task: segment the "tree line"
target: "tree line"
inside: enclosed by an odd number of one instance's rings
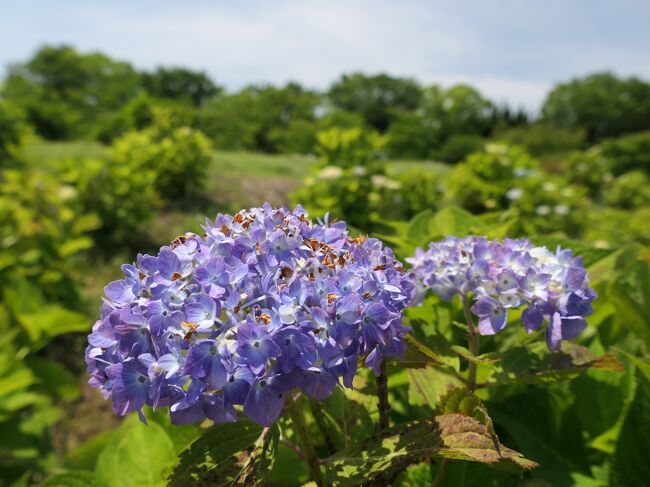
[[[177,123],[198,129],[205,133],[218,149],[237,149],[279,153],[312,153],[317,132],[333,127],[346,128],[357,127],[388,135],[387,151],[390,156],[415,159],[434,158],[455,162],[482,144],[485,138],[501,134],[510,138],[541,138],[544,146],[566,140],[568,145],[591,144],[601,140],[650,128],[650,83],[637,78],[621,78],[610,72],[598,73],[557,84],[550,92],[536,117],[517,109],[491,101],[470,85],[459,84],[448,87],[420,84],[415,79],[379,74],[352,73],[343,75],[322,92],[306,88],[293,81],[282,86],[252,84],[233,92],[227,91],[204,72],[180,67],[160,67],[150,71],[139,71],[127,62],[113,59],[102,53],[82,53],[69,46],[43,46],[27,61],[11,65],[2,86],[1,99],[22,113],[37,135],[50,140],[96,139],[107,143],[130,129],[146,126],[157,109],[167,110]]]

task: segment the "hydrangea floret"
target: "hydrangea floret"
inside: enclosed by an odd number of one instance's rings
[[[216,422],[234,422],[239,409],[259,424],[270,425],[281,415],[287,392],[299,387],[306,395],[319,401],[329,396],[340,382],[350,388],[360,362],[378,372],[384,357],[399,356],[405,349],[403,337],[409,329],[401,324],[401,313],[416,291],[413,278],[379,240],[364,237],[350,238],[344,222],[324,221],[312,222],[302,207],[273,209],[269,204],[230,216],[221,214],[203,226],[205,235],[185,234],[155,255],[138,255],[135,263],[122,266],[124,278],[110,283],[106,288],[100,318],[94,325],[85,354],[92,386],[99,388],[106,398],[111,398],[115,412],[120,415],[136,410],[143,420],[142,406],[169,407],[172,421],[177,424],[201,421],[206,418]]]
[[[414,257],[405,260],[412,264],[419,286],[423,289],[430,289],[444,300],[449,300],[457,294],[465,302],[473,302],[471,310],[478,319],[478,332],[482,335],[494,335],[506,327],[508,310],[523,307],[522,322],[528,332],[538,331],[546,322],[546,340],[550,351],[558,350],[562,340],[576,338],[587,326],[585,317],[593,312],[591,304],[596,294],[589,284],[589,278],[580,257],[575,257],[571,250],[558,247],[554,253],[545,247],[534,247],[527,239],[496,241],[481,237],[471,236],[463,238],[448,237],[442,241],[431,243],[426,251],[418,248]]]

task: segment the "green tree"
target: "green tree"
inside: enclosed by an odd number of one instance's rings
[[[468,85],[459,84],[446,89],[436,85],[432,85],[424,90],[422,109],[423,117],[427,125],[439,131],[440,140],[445,140],[454,135],[479,135],[484,136],[490,133],[492,126],[492,120],[493,104],[485,98],[475,89]]]
[[[3,92],[4,97],[25,111],[29,120],[39,135],[49,139],[68,139],[84,136],[91,132],[95,122],[107,112],[117,110],[139,91],[140,77],[130,64],[113,60],[101,53],[83,54],[68,46],[55,47],[46,46],[40,49],[28,62],[11,65]]]
[[[542,108],[542,118],[560,128],[582,128],[586,130],[588,140],[593,141],[650,128],[650,84],[634,77],[625,79],[618,78],[610,72],[593,74],[584,78],[579,78],[557,85],[548,96]]]
[[[155,71],[143,74],[142,79],[143,85],[148,93],[157,98],[165,98],[175,100],[188,102],[197,107],[201,106],[211,97],[221,93],[222,88],[216,85],[205,72],[195,71],[189,69],[176,67],[169,68],[159,67]]]
[[[369,76],[361,73],[354,73],[348,75],[344,75],[329,88],[328,97],[333,105],[347,111],[360,113],[368,125],[381,132],[386,131],[391,123],[401,111],[413,111],[419,106],[421,98],[421,89],[417,82],[411,79],[393,77],[383,74]]]
[[[400,114],[391,124],[387,132],[389,139],[387,150],[390,156],[395,158],[416,159],[423,159],[430,157],[432,148],[438,146],[440,142],[439,137],[441,136],[438,129],[427,124],[421,114],[410,112],[406,112]]]
[[[320,103],[320,98],[317,93],[307,90],[295,83],[290,83],[283,87],[263,86],[250,86],[235,94],[219,97],[206,104],[200,113],[198,125],[214,142],[217,147],[227,149],[238,149],[257,150],[273,153],[280,152],[285,141],[282,132],[292,130],[301,138],[304,131],[297,122],[312,122],[316,120],[315,115],[316,109]]]

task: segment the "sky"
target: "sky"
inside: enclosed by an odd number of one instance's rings
[[[142,70],[162,65],[177,65],[205,71],[218,83],[232,91],[250,83],[284,83],[291,80],[322,90],[343,73],[358,71],[412,77],[423,83],[449,84],[468,82],[494,101],[536,112],[554,83],[608,69],[622,76],[638,76],[650,80],[650,1],[646,0],[344,0],[230,0],[134,0],[57,0],[5,0],[0,7],[0,67],[27,59],[42,44],[70,44],[82,51],[98,50],[116,58],[129,61]]]

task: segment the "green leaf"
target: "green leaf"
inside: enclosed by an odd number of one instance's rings
[[[498,404],[490,403],[489,412],[497,428],[508,436],[508,443],[528,457],[535,459],[541,465],[531,474],[534,479],[543,480],[556,487],[572,486],[571,473],[578,472],[587,475],[589,471],[586,451],[580,419],[579,411],[575,406],[573,394],[549,388],[534,388],[515,395],[510,395]]]
[[[249,420],[239,419],[237,423],[216,425],[209,428],[180,455],[180,460],[169,477],[168,486],[205,485],[216,486],[251,485],[256,486],[264,484],[272,468],[279,440],[279,430],[277,425],[267,428],[263,428]]]
[[[66,468],[73,470],[81,469],[82,470],[95,470],[97,462],[99,456],[113,436],[120,433],[112,430],[102,432],[90,438],[77,447],[68,452],[64,457],[63,464]]]
[[[432,456],[460,460],[479,462],[510,470],[535,468],[536,464],[502,445],[495,446],[493,439],[486,427],[474,418],[461,414],[443,414],[427,420],[419,420],[399,425],[384,431],[381,437],[373,437],[364,444],[341,451],[327,462],[327,477],[330,485],[358,485],[372,480],[381,475],[389,477],[398,473],[414,462]]]
[[[201,430],[199,426],[195,424],[179,425],[172,424],[168,410],[159,408],[155,411],[147,408],[146,413],[147,419],[155,422],[163,428],[171,440],[174,445],[174,450],[177,455],[184,450],[201,434]]]
[[[16,391],[26,388],[34,383],[36,379],[33,373],[28,369],[22,368],[14,372],[7,376],[0,378],[0,397],[4,396]]]
[[[494,358],[489,358],[478,356],[473,355],[470,350],[464,347],[457,345],[452,345],[451,350],[461,357],[473,363],[478,364],[484,364],[495,363],[499,360]]]
[[[650,345],[650,328],[647,323],[647,318],[650,314],[650,262],[630,257],[623,260],[622,264],[616,279],[612,284],[608,294],[609,301],[615,308],[617,321],[639,337],[643,339],[646,345]]]
[[[433,223],[433,229],[436,235],[443,236],[452,235],[462,237],[473,233],[479,230],[483,227],[483,223],[477,218],[463,209],[453,206],[448,206],[439,210],[435,215]]]
[[[448,365],[448,359],[442,355],[435,352],[425,344],[415,338],[412,333],[410,333],[404,336],[404,341],[407,345],[407,349],[401,359],[397,360],[398,364],[403,367],[414,368],[420,368],[429,365],[444,366]]]
[[[531,384],[548,383],[575,378],[587,369],[598,369],[619,372],[623,372],[624,368],[612,353],[599,357],[586,348],[564,341],[560,351],[552,353],[548,351],[544,343],[535,343],[528,346],[515,347],[501,353],[484,354],[484,358],[498,360],[492,364],[483,363],[479,367],[486,367],[488,380],[486,385]]]
[[[464,388],[457,388],[449,391],[440,399],[437,410],[437,414],[460,413],[473,417],[486,427],[491,436],[497,441],[493,423],[483,402],[473,393]]]
[[[579,411],[582,427],[585,433],[586,439],[593,439],[614,427],[623,411],[625,398],[628,394],[630,374],[620,374],[594,369],[588,371],[570,383],[569,388],[575,397],[576,406]]]
[[[78,383],[78,379],[63,366],[57,362],[37,356],[27,357],[26,364],[33,372],[36,377],[38,377],[39,383],[38,387],[45,392],[51,395],[60,397],[61,399],[70,400],[77,398],[80,393]]]
[[[433,409],[437,406],[439,399],[443,396],[450,390],[464,385],[462,381],[455,375],[449,373],[443,369],[431,367],[416,369],[408,369],[409,383],[409,402],[415,405],[426,405]]]
[[[374,431],[375,425],[371,412],[376,412],[376,396],[367,396],[359,390],[350,390],[336,387],[331,396],[323,401],[311,403],[315,421],[318,413],[323,423],[323,435],[327,435],[330,442],[337,448],[344,448],[355,442],[367,437]],[[371,401],[371,409],[365,406]]]
[[[625,356],[634,366],[638,368],[645,378],[650,381],[650,358],[644,357],[643,358],[637,357],[623,350],[618,348],[614,348],[615,351]]]
[[[459,461],[453,461],[443,482],[444,487],[455,487],[459,486],[468,487],[521,487],[523,472],[511,472],[493,468],[483,464],[475,462]]]
[[[49,339],[58,335],[73,332],[87,332],[90,328],[90,324],[87,317],[82,314],[62,307],[57,305],[45,305],[37,311],[32,313],[16,312],[16,317],[19,323],[25,330],[31,342],[41,342],[37,345],[42,346],[46,344],[42,342],[41,338]]]
[[[96,471],[97,477],[109,487],[123,487],[148,486],[158,485],[163,483],[165,476],[175,459],[175,454],[172,442],[166,433],[158,424],[151,422],[147,425],[140,423],[136,416],[132,416],[124,421],[114,436],[110,438],[97,461]]]
[[[430,223],[434,216],[433,211],[427,209],[422,211],[413,217],[410,222],[406,233],[407,237],[418,245],[424,245],[429,239],[431,235]]]
[[[73,471],[59,474],[50,477],[41,484],[41,487],[102,487],[105,485],[100,480],[96,478],[92,472],[84,471]]]
[[[650,462],[648,462],[648,452],[650,452],[650,382],[644,379],[639,379],[634,399],[626,415],[616,447],[611,470],[611,486],[634,487],[647,484],[648,479],[650,479]]]

